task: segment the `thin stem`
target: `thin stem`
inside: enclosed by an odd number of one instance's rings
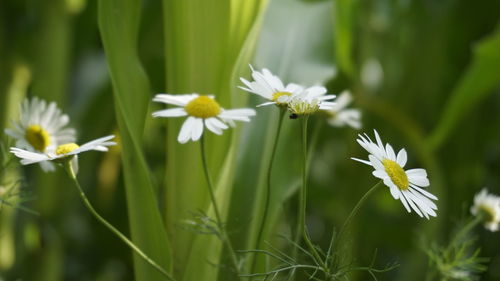
[[[302,146],[302,184],[300,192],[299,205],[299,209],[297,231],[295,241],[298,244],[301,238],[305,241],[308,247],[311,251],[315,261],[317,263],[324,267],[326,266],[316,249],[311,241],[307,232],[306,221],[307,190],[307,180],[308,156],[307,134],[308,128],[308,123],[309,115],[302,116],[302,128],[301,132]]]
[[[277,149],[279,138],[284,117],[286,110],[285,108],[280,108],[280,112],[279,117],[278,124],[275,136],[271,153],[271,157],[268,166],[266,178],[266,193],[265,198],[264,209],[261,221],[257,238],[256,243],[255,249],[259,249],[261,243],[262,237],[267,219],[269,210],[269,206],[272,189],[271,188],[271,180],[273,165]],[[255,267],[257,258],[254,258],[252,264],[252,272]]]
[[[345,234],[346,230],[352,219],[357,213],[360,208],[366,200],[378,187],[382,185],[382,181],[379,181],[379,182],[369,189],[357,203],[352,210],[342,226],[339,232],[339,234],[337,240],[339,242],[342,238],[343,234]]]
[[[93,216],[106,227],[117,236],[137,254],[145,261],[152,266],[162,274],[169,280],[175,280],[170,274],[149,257],[137,246],[123,234],[117,229],[102,217],[94,208],[88,199],[80,185],[77,179],[70,161],[65,161],[64,166],[66,171],[69,176],[73,181],[78,190],[80,196],[84,204]]]
[[[213,184],[208,168],[205,145],[204,137],[203,134],[200,140],[201,154],[202,162],[209,192],[210,197],[216,217],[217,223],[219,227],[221,234],[223,243],[225,244],[228,250],[234,267],[235,272],[239,277],[239,266],[238,262],[237,257],[228,237],[224,226],[216,200],[214,191]]]
[[[466,224],[454,235],[453,239],[449,245],[449,249],[450,249],[464,237],[467,233],[471,231],[472,227],[473,228],[480,223],[483,219],[481,215],[477,215],[479,216],[476,216]]]

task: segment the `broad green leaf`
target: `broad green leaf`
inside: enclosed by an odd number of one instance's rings
[[[99,1],[98,11],[99,25],[101,36],[106,54],[112,83],[119,130],[123,148],[123,161],[128,210],[132,239],[142,250],[167,271],[171,266],[171,254],[168,238],[158,206],[154,188],[151,181],[147,164],[142,149],[142,135],[146,118],[151,118],[148,114],[148,105],[150,101],[149,83],[137,54],[137,37],[140,14],[140,0],[113,0],[111,1]],[[135,274],[136,280],[166,280],[163,276],[138,256],[134,254]]]
[[[484,98],[500,85],[500,75],[498,75],[498,71],[500,64],[500,27],[497,27],[495,33],[479,42],[474,49],[474,55],[470,66],[469,66],[453,91],[451,97],[444,110],[440,120],[430,135],[427,143],[432,150],[438,149],[449,137],[460,121],[471,110]]]
[[[354,6],[354,0],[335,0],[334,3],[333,17],[334,21],[335,49],[335,54],[340,70],[348,75],[353,75],[354,70],[353,53],[352,54],[353,46],[353,28]]]
[[[256,20],[265,6],[266,0],[244,1],[225,0],[215,1],[186,1],[164,0],[164,9],[166,52],[167,92],[173,94],[191,93],[214,94],[221,105],[226,108],[244,105],[245,95],[235,93],[238,74],[247,66],[254,47],[260,21]],[[206,183],[202,171],[199,143],[179,144],[176,139],[183,120],[173,120],[168,120],[167,161],[166,183],[167,187],[167,220],[173,232],[176,274],[184,280],[217,280],[219,269],[212,264],[221,262],[221,243],[216,236],[205,236],[182,229],[182,222],[192,219],[192,214],[200,210],[212,217]],[[234,169],[235,146],[240,134],[230,130],[222,136],[216,136],[206,131],[209,167],[213,177],[217,183],[217,199],[223,217],[226,217],[230,197],[232,193],[232,169]]]

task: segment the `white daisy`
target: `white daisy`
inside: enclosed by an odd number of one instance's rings
[[[385,185],[389,187],[390,192],[394,199],[399,199],[409,213],[412,209],[421,217],[425,216],[428,220],[430,216],[436,216],[437,205],[429,199],[438,200],[438,198],[421,187],[426,187],[430,185],[425,169],[415,169],[405,170],[403,169],[407,161],[407,154],[405,149],[401,149],[397,155],[391,145],[387,143],[385,148],[376,130],[374,130],[377,143],[375,143],[366,135],[359,135],[357,142],[366,150],[370,153],[369,157],[369,161],[353,158],[352,159],[374,167],[373,175],[378,178],[382,179]]]
[[[476,216],[480,215],[484,216],[484,224],[487,229],[493,232],[499,230],[500,218],[500,197],[493,194],[489,194],[486,188],[483,188],[479,193],[475,195],[474,200],[474,204],[471,208],[471,213]]]
[[[19,158],[21,158],[21,164],[26,165],[37,163],[41,163],[50,161],[59,162],[59,163],[67,159],[72,161],[73,168],[77,173],[77,155],[83,152],[92,150],[101,151],[106,151],[108,150],[107,146],[117,145],[114,141],[109,141],[115,136],[111,135],[109,136],[103,137],[86,143],[80,146],[74,143],[68,143],[60,145],[54,150],[46,153],[33,152],[15,147],[10,147],[10,152],[14,154]]]
[[[320,110],[328,111],[332,109],[335,103],[330,101],[336,97],[335,95],[326,95],[327,89],[321,86],[314,86],[305,89],[301,92],[293,96],[289,100],[288,105],[288,109],[292,114],[299,115],[307,115],[312,114]]]
[[[252,78],[255,80],[251,82],[243,78],[240,78],[241,82],[247,87],[240,86],[240,88],[248,92],[256,94],[270,101],[263,103],[257,106],[273,105],[284,106],[287,105],[291,97],[302,92],[304,88],[299,85],[291,83],[285,86],[279,77],[272,74],[268,69],[264,68],[261,72],[254,70],[252,66],[250,65],[252,72]]]
[[[179,143],[185,143],[190,140],[195,141],[199,140],[203,133],[205,127],[212,132],[220,136],[223,130],[228,128],[228,124],[234,127],[234,121],[250,122],[250,116],[256,115],[255,110],[246,108],[225,110],[216,102],[213,96],[209,96],[194,94],[175,95],[165,94],[158,94],[154,97],[153,101],[180,106],[178,107],[157,111],[153,113],[153,117],[179,117],[188,116],[181,128],[178,138]]]
[[[42,152],[53,151],[59,144],[70,143],[75,141],[75,129],[65,127],[69,122],[69,117],[61,112],[55,102],[48,103],[35,97],[30,100],[25,99],[21,106],[19,122],[13,122],[13,129],[6,129],[5,132],[16,140],[16,147],[33,152]],[[54,170],[54,166],[49,162],[41,164],[44,171],[49,171]]]
[[[361,129],[361,111],[357,109],[346,108],[352,101],[352,96],[348,90],[343,91],[335,101],[335,105],[331,109],[327,111],[328,116],[328,123],[333,126],[338,127],[342,127],[347,125],[355,129]]]

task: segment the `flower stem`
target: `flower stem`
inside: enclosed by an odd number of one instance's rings
[[[473,219],[472,219],[459,230],[454,236],[450,244],[449,245],[449,251],[453,246],[454,248],[455,244],[459,243],[461,239],[463,239],[471,230],[473,228],[479,224],[483,219],[484,218],[480,215],[476,216],[475,215]]]
[[[317,263],[324,267],[326,267],[321,257],[315,247],[311,241],[307,232],[306,221],[307,190],[307,180],[308,156],[307,134],[308,128],[308,123],[309,115],[302,116],[301,128],[302,127],[301,133],[302,145],[302,184],[299,197],[299,210],[298,217],[297,230],[295,239],[295,243],[297,246],[302,238],[305,241],[308,247],[311,251],[314,258]]]
[[[347,229],[347,228],[350,223],[352,219],[357,213],[360,208],[366,200],[378,187],[382,185],[382,181],[380,181],[377,183],[366,192],[357,203],[351,211],[341,228],[338,235],[337,242],[340,242]]]
[[[88,199],[80,185],[77,179],[70,161],[66,161],[64,164],[64,167],[67,173],[74,183],[78,190],[80,196],[84,204],[93,216],[119,238],[137,254],[145,261],[152,266],[162,274],[169,280],[175,280],[170,274],[149,257],[137,246],[123,234],[117,229],[102,217],[94,208]]]
[[[261,243],[262,237],[267,219],[269,210],[269,206],[272,188],[271,190],[271,180],[273,165],[277,149],[278,143],[285,112],[286,114],[286,108],[280,108],[280,112],[279,117],[278,124],[275,135],[270,159],[268,165],[267,173],[266,178],[266,192],[265,197],[264,208],[261,221],[260,223],[259,230],[257,237],[255,249],[259,249]],[[253,258],[252,270],[254,269],[256,262],[256,258]]]
[[[229,239],[222,220],[218,206],[216,200],[214,191],[213,184],[208,168],[206,157],[206,153],[204,137],[203,134],[200,140],[201,154],[202,162],[207,183],[211,200],[216,217],[217,223],[219,227],[221,234],[222,241],[226,246],[229,252],[232,263],[236,274],[239,276],[239,265],[237,257]]]

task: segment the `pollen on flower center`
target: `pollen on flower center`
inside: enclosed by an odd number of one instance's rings
[[[190,115],[195,117],[202,118],[208,118],[217,116],[221,110],[220,106],[213,98],[206,96],[199,96],[188,103],[185,107],[186,112]]]
[[[291,96],[293,95],[289,92],[277,92],[273,94],[271,99],[274,103],[275,102],[279,103],[278,99],[283,96]]]
[[[384,166],[385,170],[391,179],[394,184],[401,190],[407,190],[409,186],[409,181],[407,176],[405,172],[400,165],[396,162],[392,160],[386,159],[385,158],[382,162],[383,166]]]
[[[26,140],[37,150],[42,152],[50,145],[51,141],[49,133],[39,125],[31,125],[26,129],[25,136]]]
[[[59,145],[56,149],[56,153],[57,155],[61,155],[69,153],[78,148],[80,147],[77,144],[73,143],[66,143],[68,144]]]

